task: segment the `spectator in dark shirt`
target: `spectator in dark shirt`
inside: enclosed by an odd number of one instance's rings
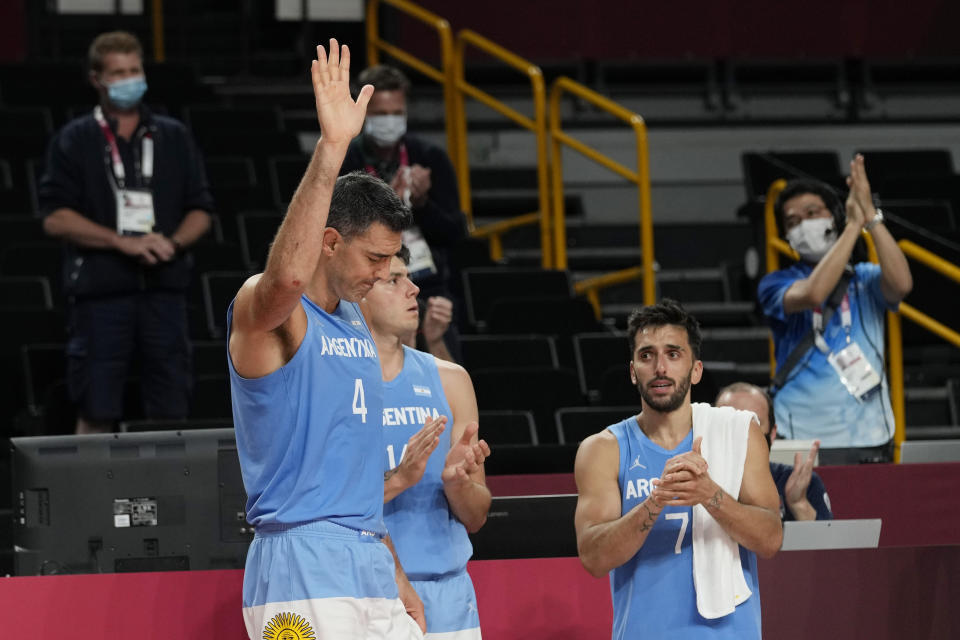
[[[40,207],[45,233],[65,241],[63,272],[68,318],[68,388],[78,410],[77,433],[109,431],[122,416],[124,383],[135,355],[141,359],[140,376],[145,415],[149,418],[182,418],[187,415],[191,378],[185,295],[193,259],[184,251],[208,231],[213,204],[199,152],[184,126],[176,120],[151,113],[140,101],[147,87],[143,69],[141,44],[131,33],[115,32],[100,34],[89,49],[89,77],[100,101],[90,114],[74,119],[58,132],[49,145],[46,170],[40,184]]]
[[[407,102],[410,86],[408,79],[397,69],[382,64],[365,69],[357,78],[357,86],[371,84],[376,89],[367,109],[364,131],[351,144],[341,169],[341,175],[359,170],[378,176],[389,184],[412,210],[415,226],[404,233],[404,244],[411,251],[410,278],[421,288],[421,298],[427,301],[436,296],[447,298],[460,305],[454,280],[460,275],[452,272],[450,253],[467,235],[466,217],[460,209],[458,188],[453,167],[447,154],[440,148],[414,135],[407,133]],[[445,334],[445,342],[455,358],[460,357],[455,321]]]
[[[798,451],[795,456],[795,463],[793,467],[770,461],[771,473],[780,495],[782,519],[786,521],[801,520],[828,520],[833,519],[828,496],[822,480],[813,470],[820,442],[815,441],[805,460]],[[722,389],[716,399],[715,406],[728,406],[742,410],[753,411],[757,417],[769,447],[776,437],[777,432],[772,403],[767,393],[757,386],[743,382],[736,382]]]

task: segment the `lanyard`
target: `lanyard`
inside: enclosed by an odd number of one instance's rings
[[[824,353],[829,353],[830,349],[823,337],[823,318],[821,307],[817,306],[813,311],[812,318],[812,324],[815,336],[814,341],[819,350]],[[852,317],[848,294],[844,294],[840,306],[842,326],[846,334],[846,341],[849,345],[851,341],[851,333]]]
[[[409,167],[409,156],[405,144],[401,143],[398,150],[399,156],[399,168]],[[380,177],[375,168],[370,164],[365,164],[365,170],[367,173],[376,177]]]
[[[93,109],[93,114],[107,142],[107,150],[109,151],[113,173],[118,188],[122,190],[125,188],[125,171],[115,136],[108,124],[99,105]],[[149,183],[153,175],[154,157],[154,148],[151,133],[143,133],[141,142],[142,150],[139,170],[144,182]]]

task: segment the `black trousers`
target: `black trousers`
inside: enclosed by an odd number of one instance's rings
[[[154,419],[183,418],[187,416],[192,382],[190,347],[187,324],[185,295],[180,292],[143,292],[114,296],[71,300],[68,304],[68,342],[67,346],[68,388],[80,416],[92,421],[115,421],[123,418],[123,391],[134,361],[140,361],[140,384],[145,417]]]

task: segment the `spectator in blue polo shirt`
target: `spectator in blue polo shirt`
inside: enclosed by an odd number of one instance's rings
[[[775,209],[780,230],[801,259],[793,265],[766,275],[758,286],[758,299],[773,333],[777,366],[774,393],[776,424],[785,436],[792,439],[819,439],[822,443],[821,460],[825,465],[891,461],[894,424],[884,364],[884,314],[895,309],[912,288],[912,278],[907,260],[884,223],[883,213],[875,207],[862,154],[850,162],[849,193],[845,203],[828,185],[810,180],[791,181],[777,198]],[[871,234],[880,264],[858,260],[855,248],[863,231]]]

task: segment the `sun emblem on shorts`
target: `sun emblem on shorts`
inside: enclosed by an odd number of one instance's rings
[[[282,612],[275,615],[266,625],[263,632],[263,640],[315,640],[315,635],[312,628],[306,619],[295,613]]]

